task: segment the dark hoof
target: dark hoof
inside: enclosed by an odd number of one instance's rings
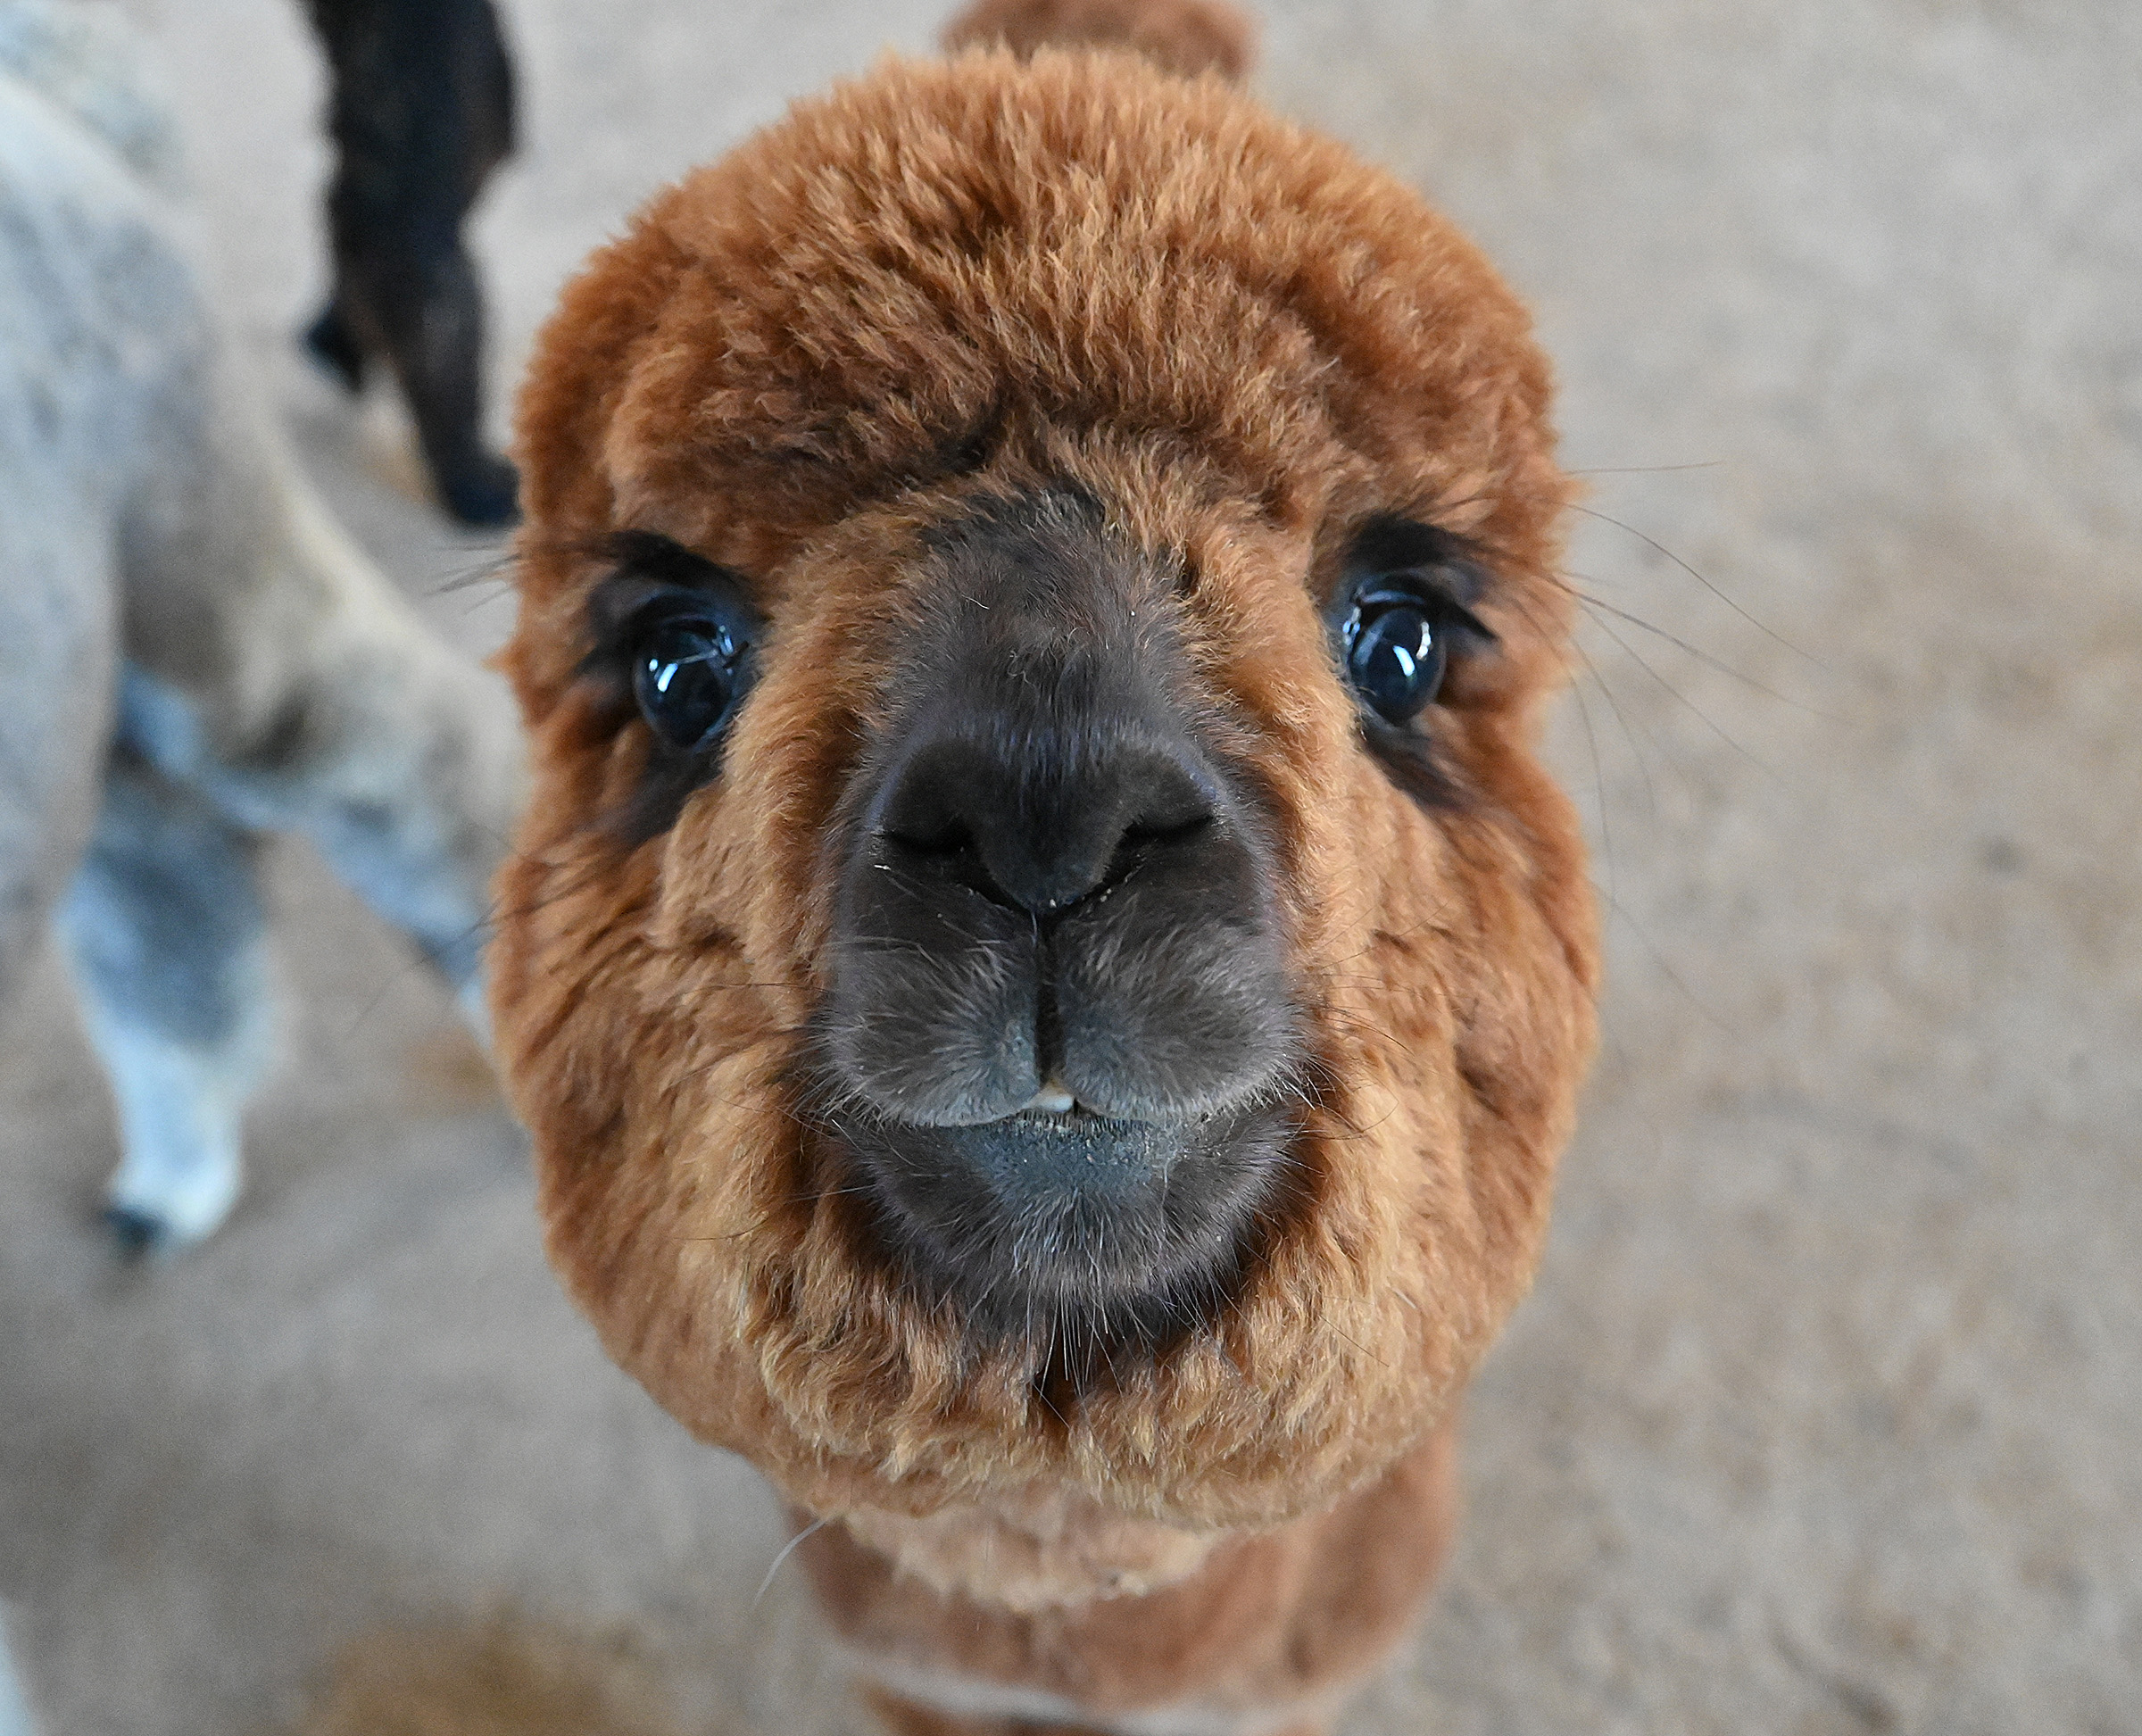
[[[150,1213],[118,1204],[105,1207],[101,1215],[102,1223],[120,1256],[129,1260],[141,1258],[161,1251],[170,1243],[169,1229],[162,1218]]]
[[[517,471],[509,461],[486,453],[435,477],[441,500],[447,511],[461,524],[473,527],[498,529],[519,522]]]
[[[353,395],[361,392],[366,369],[366,354],[333,303],[328,305],[305,332],[301,342],[311,358]]]

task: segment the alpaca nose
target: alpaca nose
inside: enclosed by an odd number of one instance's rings
[[[1252,770],[1225,751],[1234,741],[1214,709],[1198,702],[1174,590],[1152,564],[1109,541],[1097,513],[1067,497],[1041,496],[941,539],[943,566],[901,647],[884,710],[847,803],[820,1028],[830,1079],[878,1116],[918,1128],[976,1127],[1060,1104],[1116,1123],[1183,1126],[1266,1099],[1298,1049],[1267,821]]]
[[[1214,822],[1217,795],[1188,743],[1144,734],[1117,742],[1069,739],[1002,727],[981,730],[942,728],[929,732],[905,754],[884,788],[875,827],[910,871],[958,882],[993,901],[1046,919],[1067,910],[1156,860],[1180,853],[1202,838]]]
[[[1118,1120],[1181,1125],[1255,1097],[1286,1061],[1291,1022],[1257,832],[1190,735],[1160,708],[1060,706],[1051,714],[972,702],[938,704],[897,739],[861,816],[835,916],[836,959],[827,1027],[836,1067],[852,1090],[884,1113],[919,1125],[976,1125],[1070,1098],[1079,1109]]]

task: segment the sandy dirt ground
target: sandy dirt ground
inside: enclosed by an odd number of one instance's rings
[[[1469,1525],[1432,1619],[1348,1717],[1346,1736],[1713,1732],[2110,1732],[2142,1730],[2142,11],[2121,0],[1812,0],[1789,8],[1671,0],[1273,0],[1263,91],[1392,166],[1470,226],[1532,301],[1563,374],[1566,456],[1594,487],[1571,563],[1596,603],[1555,753],[1591,820],[1612,943],[1603,1049],[1540,1285],[1480,1378],[1469,1411]],[[278,926],[294,1010],[284,1070],[252,1124],[252,1192],[212,1246],[162,1268],[117,1267],[91,1230],[113,1120],[51,961],[0,1025],[0,1590],[51,1736],[262,1736],[287,1724],[340,1649],[383,1628],[452,1635],[504,1608],[591,1657],[625,1648],[683,1729],[814,1736],[859,1728],[793,1576],[768,1574],[784,1528],[748,1469],[695,1446],[603,1359],[541,1265],[522,1142],[459,1046],[445,1001],[395,942],[295,848],[276,860]],[[505,0],[525,78],[527,143],[480,215],[500,380],[510,379],[563,273],[656,185],[887,46],[922,51],[942,14],[934,0]],[[339,403],[289,350],[320,286],[319,77],[291,0],[129,0],[185,121],[218,273],[309,463],[342,512],[444,628],[481,647],[503,629],[494,546],[455,536],[419,502],[395,417]]]

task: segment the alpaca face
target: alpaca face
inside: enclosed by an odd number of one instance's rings
[[[515,1093],[536,1134],[553,1259],[620,1359],[691,1426],[756,1458],[806,1505],[928,1510],[958,1497],[1069,1477],[1133,1509],[1196,1524],[1271,1521],[1306,1510],[1395,1457],[1432,1423],[1528,1279],[1590,1031],[1590,911],[1568,809],[1532,756],[1539,700],[1558,682],[1566,608],[1552,571],[1561,482],[1524,317],[1474,252],[1405,190],[1219,88],[1173,84],[1126,61],[1042,57],[883,68],[667,194],[574,285],[545,337],[521,410],[529,517],[512,669],[534,730],[541,785],[502,892],[494,1005]]]

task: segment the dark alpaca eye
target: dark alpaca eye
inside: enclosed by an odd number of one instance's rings
[[[1358,595],[1341,628],[1348,676],[1359,694],[1385,720],[1395,725],[1407,722],[1435,699],[1449,663],[1444,627],[1427,601],[1409,591],[1377,589]]]
[[[668,747],[688,754],[704,746],[727,723],[740,696],[743,647],[729,627],[710,617],[678,614],[658,620],[646,628],[634,650],[633,683],[635,700],[649,726]]]
[[[757,649],[768,627],[747,578],[658,534],[625,529],[588,544],[588,554],[605,559],[611,569],[591,587],[585,606],[588,648],[577,672],[610,727],[625,728],[635,710],[654,738],[635,793],[608,818],[614,835],[636,844],[653,838],[675,823],[693,793],[719,777],[724,735],[746,702],[757,673]]]

